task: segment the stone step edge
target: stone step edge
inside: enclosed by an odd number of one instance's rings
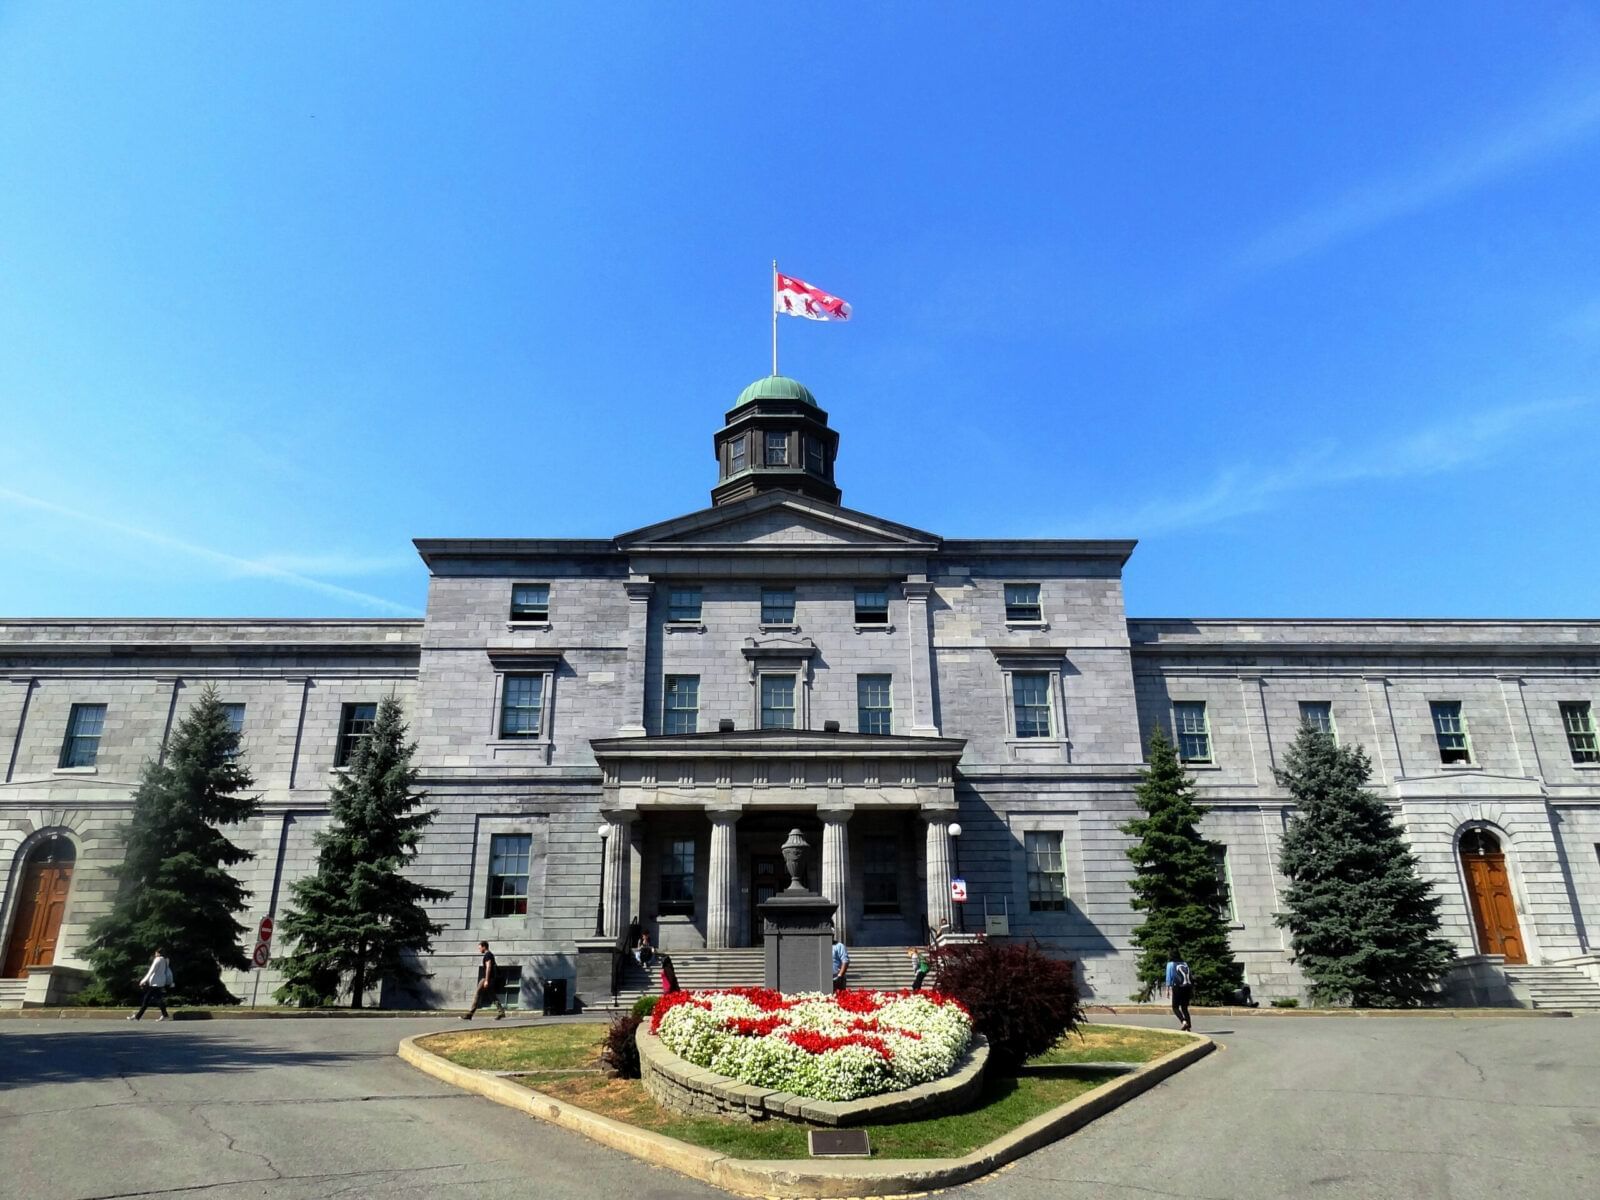
[[[1156,1059],[1018,1127],[961,1158],[882,1160],[870,1167],[854,1162],[738,1159],[605,1117],[482,1071],[460,1067],[418,1045],[425,1034],[408,1037],[399,1044],[397,1056],[428,1075],[632,1155],[644,1161],[739,1194],[792,1200],[870,1197],[932,1191],[977,1179],[1072,1133],[1206,1056],[1217,1047],[1212,1038],[1191,1034],[1192,1043]]]

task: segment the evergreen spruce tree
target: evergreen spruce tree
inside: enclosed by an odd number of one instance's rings
[[[1184,771],[1173,745],[1158,728],[1150,738],[1147,765],[1135,794],[1146,815],[1130,822],[1121,830],[1138,841],[1126,851],[1137,869],[1131,883],[1133,908],[1145,915],[1132,940],[1140,949],[1137,970],[1143,1000],[1164,983],[1166,962],[1180,952],[1192,970],[1196,1004],[1229,1004],[1243,977],[1230,949],[1223,911],[1225,899],[1209,844],[1199,833],[1198,824],[1205,810],[1194,801],[1193,784]]]
[[[254,781],[238,758],[239,741],[214,688],[207,686],[173,733],[161,761],[146,762],[135,796],[123,862],[111,870],[121,884],[110,912],[90,925],[87,958],[96,977],[84,995],[88,1002],[128,1003],[139,996],[138,983],[158,947],[167,953],[175,980],[168,1000],[210,1005],[239,1003],[220,981],[223,970],[248,970],[250,961],[240,942],[247,929],[234,916],[248,907],[248,892],[229,870],[255,856],[233,844],[218,827],[246,821],[257,812],[257,797],[249,793]]]
[[[366,991],[384,981],[408,988],[427,976],[406,959],[431,950],[431,936],[442,928],[430,920],[422,904],[447,899],[451,893],[410,881],[401,871],[416,857],[420,837],[437,813],[419,808],[427,793],[414,790],[416,775],[400,704],[391,697],[381,701],[370,734],[357,745],[346,771],[331,788],[329,828],[317,834],[318,858],[315,872],[291,884],[291,903],[278,928],[294,949],[280,963],[287,981],[274,993],[280,1002],[305,1006],[332,1005],[348,987],[353,1008],[361,1008]]]
[[[1363,749],[1340,747],[1331,735],[1306,726],[1289,749],[1277,779],[1294,795],[1296,810],[1282,841],[1280,868],[1290,882],[1278,922],[1289,929],[1298,964],[1311,982],[1311,997],[1318,1003],[1348,1003],[1357,1007],[1402,1007],[1425,1003],[1454,958],[1454,949],[1437,935],[1439,898],[1416,870],[1417,861],[1385,804],[1365,787],[1370,777],[1370,763]]]

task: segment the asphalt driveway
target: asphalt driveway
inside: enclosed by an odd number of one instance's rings
[[[0,1021],[0,1196],[31,1200],[106,1200],[159,1195],[286,1200],[343,1196],[601,1197],[610,1200],[723,1194],[438,1083],[392,1057],[401,1036],[457,1026],[452,1020],[419,1019],[177,1022]],[[1600,1020],[1442,1020],[1245,1017],[1211,1024],[1225,1049],[1077,1134],[994,1176],[950,1193],[979,1200],[1058,1194],[1080,1197],[1398,1197],[1567,1199],[1600,1192]]]

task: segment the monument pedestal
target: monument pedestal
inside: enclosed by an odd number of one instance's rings
[[[781,851],[791,880],[787,889],[760,904],[765,953],[765,986],[786,994],[810,992],[832,993],[832,965],[833,923],[836,903],[808,889],[800,882],[801,864],[809,847],[798,829],[792,830]]]

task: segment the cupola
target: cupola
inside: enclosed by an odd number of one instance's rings
[[[745,388],[725,417],[725,426],[714,435],[714,448],[719,466],[719,482],[711,493],[713,505],[734,502],[769,490],[789,490],[838,505],[842,494],[833,481],[839,435],[828,427],[828,418],[808,389],[796,380],[775,375],[762,378]]]

